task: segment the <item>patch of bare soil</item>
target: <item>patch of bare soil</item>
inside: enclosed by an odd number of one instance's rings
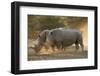
[[[88,56],[88,51],[86,50],[82,51],[81,49],[77,50],[75,50],[74,46],[70,46],[72,47],[65,48],[67,49],[63,51],[61,50],[54,51],[48,50],[50,51],[44,50],[40,51],[39,53],[35,53],[35,51],[31,48],[29,48],[28,53],[28,59],[29,61],[36,60],[48,60],[61,59],[78,59],[87,58]]]

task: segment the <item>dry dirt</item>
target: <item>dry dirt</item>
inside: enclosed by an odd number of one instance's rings
[[[85,48],[84,52],[83,50],[82,52],[81,47],[79,50],[75,50],[75,46],[72,46],[68,47],[64,50],[60,50],[52,51],[50,48],[48,51],[43,48],[42,49],[39,53],[35,53],[35,51],[32,47],[33,47],[33,45],[32,41],[29,41],[28,52],[28,61],[39,60],[48,60],[61,59],[79,59],[88,58],[88,51],[86,47]],[[31,48],[30,46],[31,45]]]

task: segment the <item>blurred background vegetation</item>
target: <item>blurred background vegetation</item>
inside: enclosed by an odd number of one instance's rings
[[[88,23],[88,18],[87,17],[83,17],[71,16],[53,16],[39,15],[28,15],[28,38],[31,39],[29,38],[36,39],[38,35],[41,31],[42,31],[46,29],[50,30],[51,29],[62,27],[67,28],[73,28],[81,30],[83,33],[84,31],[84,36],[86,36],[88,25],[87,27]]]

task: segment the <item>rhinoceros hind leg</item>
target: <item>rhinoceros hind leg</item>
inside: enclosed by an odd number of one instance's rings
[[[82,42],[80,45],[82,49],[83,52],[84,50],[84,46]]]
[[[79,48],[79,42],[77,41],[75,42],[76,50],[80,49]]]
[[[84,51],[84,47],[83,40],[80,40],[79,43],[81,47],[82,51]]]

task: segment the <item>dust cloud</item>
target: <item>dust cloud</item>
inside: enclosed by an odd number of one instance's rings
[[[88,47],[88,24],[87,23],[83,24],[83,25],[80,29],[80,30],[82,33],[83,38],[83,42],[85,49]]]

